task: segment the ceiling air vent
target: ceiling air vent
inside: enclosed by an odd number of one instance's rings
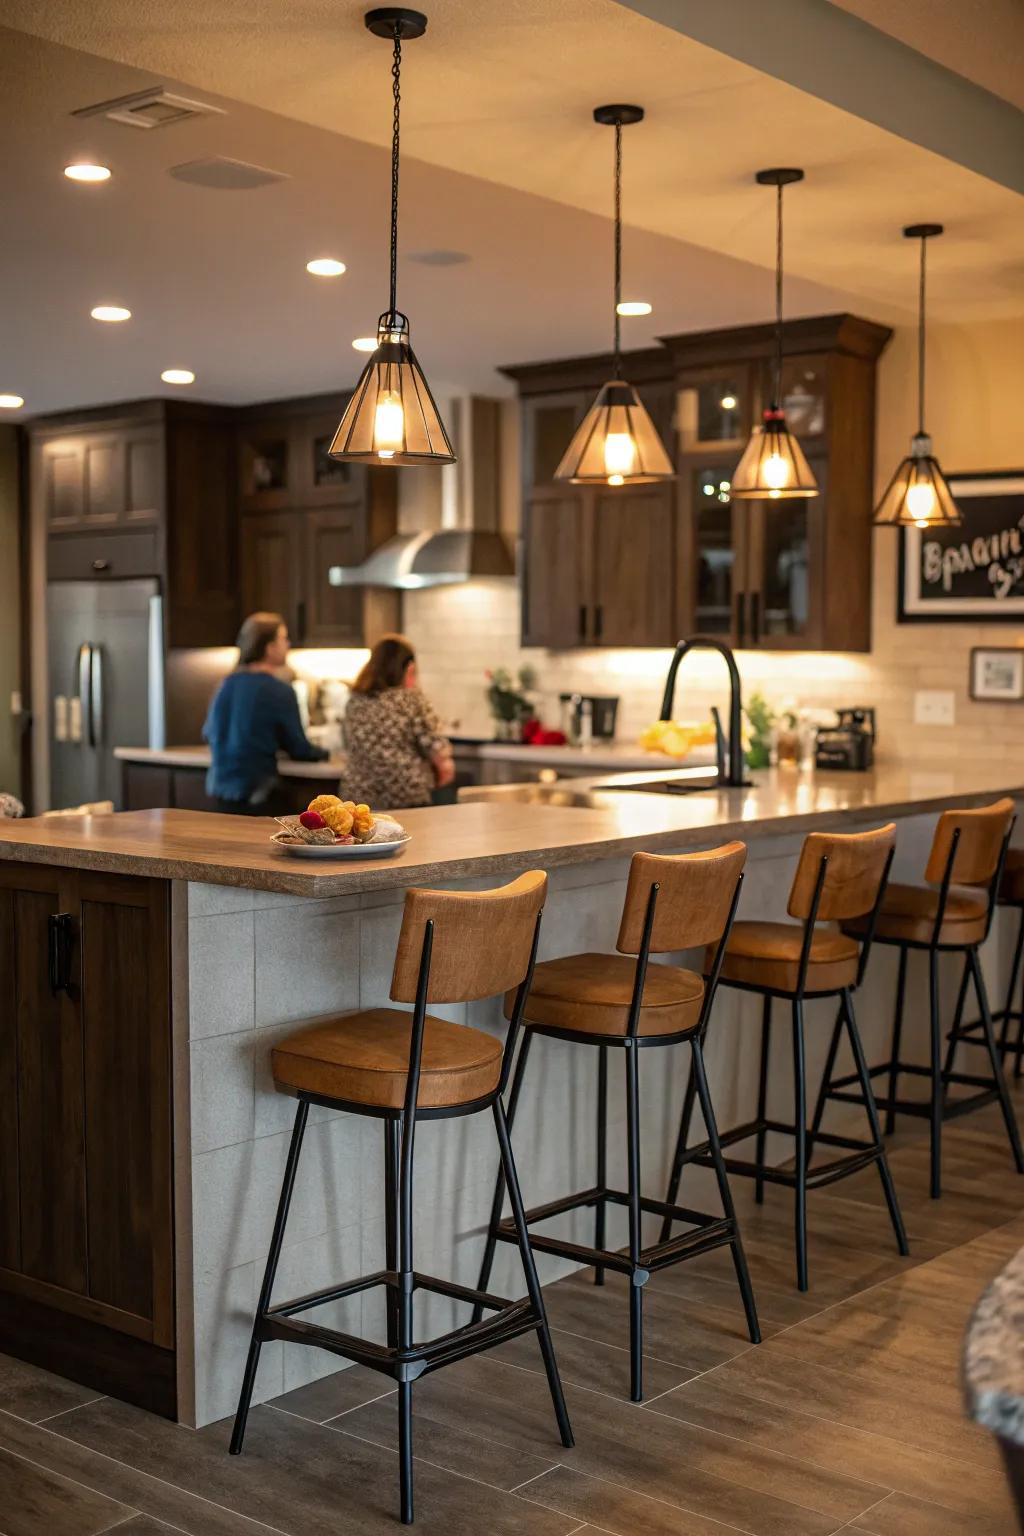
[[[215,156],[170,167],[168,174],[178,180],[216,190],[249,190],[289,178],[286,174],[228,157]]]
[[[82,117],[103,116],[114,122],[142,129],[152,129],[184,122],[194,117],[213,114],[224,115],[223,109],[210,104],[190,99],[169,91],[159,85],[149,89],[75,110],[71,115]]]

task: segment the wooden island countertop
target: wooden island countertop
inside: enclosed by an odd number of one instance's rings
[[[538,798],[527,803],[502,790],[485,800],[399,812],[413,838],[397,856],[334,862],[300,861],[277,851],[269,842],[272,821],[182,810],[150,810],[85,817],[61,816],[0,822],[0,859],[323,897],[479,877],[511,875],[528,867],[555,867],[629,855],[635,850],[684,850],[739,836],[746,841],[806,832],[821,824],[839,830],[891,817],[980,804],[1004,794],[1024,795],[1024,771],[1005,764],[986,769],[882,765],[866,773],[801,773],[783,769],[757,773],[749,787],[713,789],[682,796],[598,789],[600,778],[531,788]]]

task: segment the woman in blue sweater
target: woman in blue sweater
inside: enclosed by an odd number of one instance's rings
[[[321,761],[329,754],[311,743],[305,735],[294,690],[275,674],[284,666],[289,649],[288,627],[279,613],[256,612],[245,619],[238,636],[239,657],[236,669],[224,679],[211,703],[202,734],[211,747],[212,763],[206,782],[207,791],[221,811],[253,815],[275,815],[287,810],[276,769],[279,752],[299,761]]]

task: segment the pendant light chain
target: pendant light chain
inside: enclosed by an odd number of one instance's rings
[[[616,379],[621,378],[621,318],[619,310],[621,295],[622,237],[621,216],[622,146],[622,122],[619,118],[615,123],[614,197],[614,374]]]
[[[925,314],[926,292],[926,253],[927,239],[922,236],[920,244],[919,299],[918,339],[918,383],[919,407],[918,434],[923,435],[925,431],[924,423],[925,415]]]
[[[773,405],[781,407],[782,385],[783,334],[783,187],[781,180],[777,186],[775,303],[776,307],[775,332],[775,357]]]
[[[394,315],[396,307],[398,216],[399,172],[401,43],[400,24],[396,21],[395,29],[392,72],[393,82],[393,131],[392,154],[390,258],[390,313]]]

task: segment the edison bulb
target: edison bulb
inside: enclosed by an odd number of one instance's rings
[[[606,434],[604,445],[604,464],[609,484],[618,485],[624,483],[624,477],[632,473],[635,465],[636,447],[632,434],[628,432],[610,432]]]
[[[778,491],[784,488],[788,485],[790,477],[789,465],[783,457],[777,453],[772,453],[766,459],[763,468],[764,481],[771,490]]]
[[[380,458],[393,458],[396,450],[402,449],[404,438],[404,409],[400,398],[394,391],[384,391],[378,397],[375,411],[374,428],[374,448]]]
[[[911,485],[907,492],[907,508],[916,526],[920,528],[926,527],[935,509],[936,500],[934,488],[928,481],[920,481]]]

